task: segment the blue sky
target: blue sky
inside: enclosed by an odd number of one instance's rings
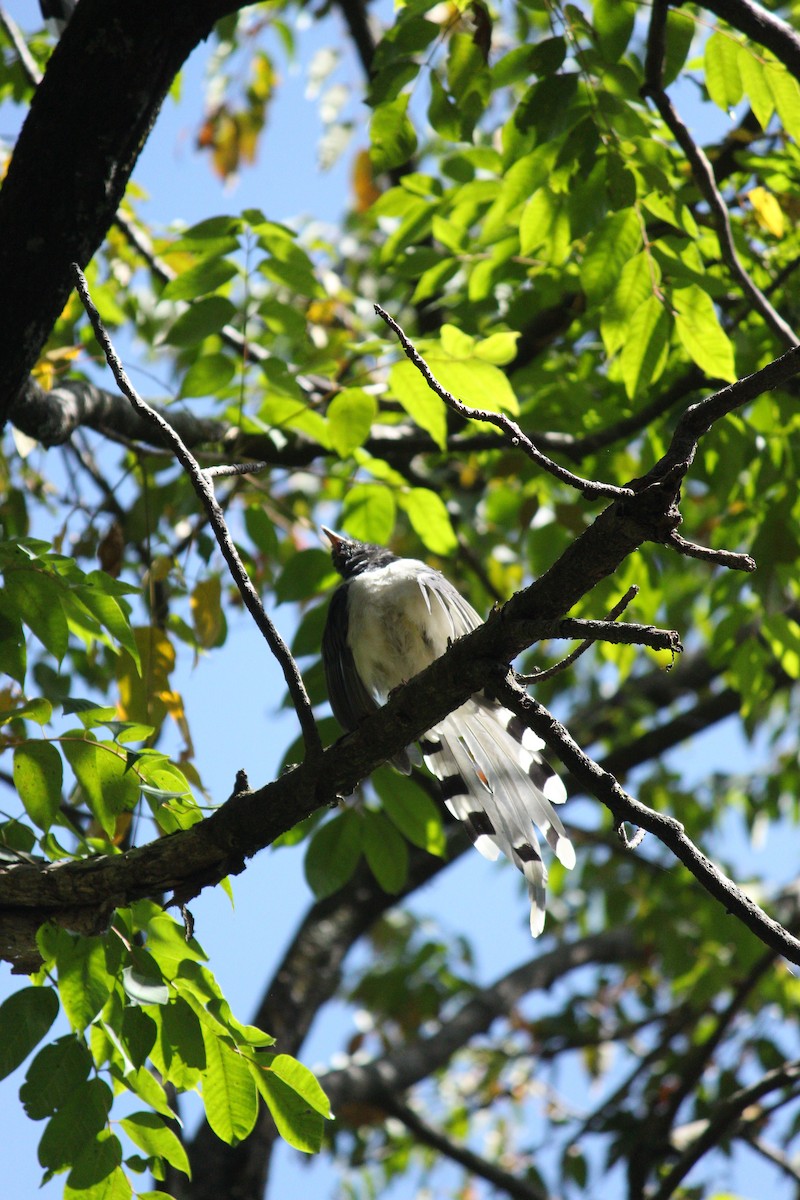
[[[305,215],[333,222],[346,207],[351,150],[331,172],[320,176],[316,161],[321,128],[316,101],[306,98],[306,70],[314,52],[339,39],[337,17],[329,17],[325,24],[299,33],[300,68],[281,70],[282,82],[254,168],[245,170],[236,188],[225,192],[212,173],[207,157],[194,149],[194,137],[202,115],[202,46],[186,67],[180,104],[168,99],[133,177],[150,195],[140,208],[147,221],[164,226],[177,220],[190,224],[221,212],[259,206],[271,219],[286,220]],[[176,684],[186,697],[191,728],[200,753],[200,769],[211,794],[220,802],[230,791],[236,769],[244,767],[255,786],[273,778],[285,746],[294,735],[294,721],[277,707],[283,683],[258,636],[241,618],[234,619],[225,653],[181,666]],[[211,957],[211,965],[239,1018],[248,1019],[310,896],[302,874],[301,853],[264,851],[234,883],[235,909],[221,890],[207,891],[192,904],[199,939]],[[486,982],[530,956],[526,903],[516,873],[470,854],[417,897],[416,910],[433,913],[454,931],[471,927],[476,944],[479,980]],[[3,1156],[4,1196],[9,1200],[24,1200],[37,1190],[41,1173],[36,1161],[36,1146],[42,1127],[27,1120],[18,1105],[17,1094],[26,1067],[0,1084],[0,1119],[5,1145],[15,1151]],[[334,1175],[323,1160],[298,1173],[297,1154],[286,1148],[279,1151],[272,1195],[334,1194]],[[302,1054],[310,1066],[324,1062],[345,1040],[342,1009],[325,1012]],[[710,757],[729,767],[731,740],[717,733],[681,754],[684,764],[697,753],[705,773]],[[34,0],[13,0],[4,7],[24,30],[39,17]],[[742,861],[760,870],[764,854],[775,853],[779,840],[775,834],[757,855],[740,834]],[[5,963],[0,969],[0,1001],[25,982],[11,976]],[[20,115],[8,107],[0,109],[0,132],[10,137]],[[570,820],[593,822],[592,806],[581,801],[568,809]],[[275,616],[283,634],[291,635],[291,611],[283,607]],[[62,1195],[63,1176],[42,1191],[45,1199]],[[784,845],[782,859],[788,871],[793,847]],[[360,77],[346,63],[339,76]],[[754,752],[736,743],[743,760]],[[256,655],[261,656],[257,673],[251,669]]]

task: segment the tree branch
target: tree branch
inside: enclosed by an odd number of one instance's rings
[[[440,1024],[434,1032],[367,1064],[352,1063],[340,1069],[326,1072],[320,1076],[320,1082],[330,1099],[334,1112],[341,1103],[381,1105],[386,1094],[401,1094],[445,1065],[457,1050],[478,1034],[487,1031],[496,1018],[506,1015],[521,997],[533,991],[547,989],[573,971],[590,963],[607,964],[627,962],[641,957],[644,953],[629,929],[615,929],[565,944],[524,964],[489,986],[481,989],[460,1007],[454,1016]]]
[[[666,20],[669,5],[667,0],[654,0],[649,30],[645,81],[641,89],[642,95],[652,99],[662,118],[689,162],[695,183],[710,209],[723,257],[751,304],[786,347],[797,347],[800,342],[792,329],[777,312],[746,271],[736,251],[728,210],[716,184],[713,170],[704,152],[695,142],[677,112],[663,87],[663,72]]]
[[[514,685],[507,683],[500,690],[504,703],[540,736],[560,759],[582,786],[609,808],[618,824],[626,821],[653,834],[684,864],[710,895],[722,903],[728,913],[734,915],[766,945],[796,963],[800,963],[800,941],[769,916],[703,855],[686,834],[682,825],[673,817],[655,812],[625,792],[615,778],[581,750],[564,727],[545,708]]]
[[[650,1193],[650,1200],[667,1200],[696,1163],[724,1137],[727,1131],[750,1105],[771,1092],[796,1085],[800,1079],[800,1059],[796,1059],[766,1073],[757,1083],[740,1089],[719,1104],[715,1114],[707,1123],[702,1134],[695,1139],[662,1181],[659,1187]]]
[[[618,497],[627,494],[626,490],[609,484],[586,480],[559,466],[540,451],[513,421],[504,414],[474,408],[463,403],[439,384],[427,364],[397,323],[380,305],[374,304],[375,311],[395,333],[407,357],[420,372],[428,385],[450,409],[465,419],[485,422],[495,425],[503,432],[508,443],[515,448],[521,448],[533,462],[562,482],[579,489],[588,497],[595,496]]]
[[[138,396],[121,365],[89,294],[85,278],[78,266],[74,265],[77,290],[120,390],[127,396],[135,411],[157,428],[188,476],[204,508],[221,551],[248,611],[280,666],[302,730],[307,758],[313,762],[321,756],[322,746],[312,708],[299,669],[288,648],[265,611],[229,533],[223,513],[215,496],[210,476],[202,470],[186,446],[167,421]]]
[[[537,1186],[523,1180],[498,1167],[467,1148],[456,1143],[426,1122],[411,1108],[387,1092],[382,1102],[388,1114],[400,1120],[419,1143],[427,1145],[445,1157],[462,1166],[472,1175],[485,1180],[496,1190],[506,1194],[514,1200],[547,1200],[547,1193]]]

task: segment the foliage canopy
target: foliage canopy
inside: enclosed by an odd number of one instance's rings
[[[798,814],[798,337],[800,130],[800,6],[721,0],[703,6],[617,0],[381,6],[334,0],[353,74],[337,74],[339,46],[313,60],[324,125],[320,158],[351,163],[351,203],[337,228],[286,214],[274,181],[262,207],[153,230],[142,222],[130,171],[187,54],[208,35],[207,95],[196,138],[224,180],[270,157],[264,141],[282,69],[303,53],[301,5],[205,1],[81,0],[61,37],[22,34],[3,10],[0,101],[28,110],[0,190],[0,402],[6,424],[0,506],[0,655],[4,802],[0,822],[0,933],[4,957],[32,979],[0,1004],[0,1074],[27,1063],[20,1103],[42,1129],[38,1158],[47,1178],[64,1172],[70,1200],[263,1195],[275,1140],[333,1158],[344,1195],[414,1194],[422,1185],[451,1195],[704,1197],[758,1162],[773,1196],[796,1194],[800,1077],[796,1026],[799,908],[792,870],[756,858],[748,832],[789,843]],[[569,876],[553,865],[547,930],[526,961],[482,979],[467,928],[405,902],[467,849],[423,772],[406,779],[381,764],[484,683],[502,688],[497,661],[543,671],[633,586],[638,590],[620,624],[515,701],[568,772],[579,863]],[[491,620],[343,743],[326,708],[318,647],[334,570],[316,535],[320,521],[438,565]],[[204,787],[210,756],[224,757],[226,712],[218,713],[219,744],[196,747],[177,677],[192,657],[225,655],[231,624],[256,601],[231,578],[234,547],[267,611],[260,627],[283,669],[296,737],[274,782],[238,776],[229,801]],[[191,901],[205,886],[223,886],[268,844],[303,858],[312,897],[252,1024],[234,1014],[192,929]],[[198,458],[195,486],[162,432],[114,389],[75,289],[74,261],[126,361],[170,378],[170,396],[146,396]],[[355,1017],[339,1057],[315,1077],[301,1059],[314,1017],[336,999]],[[198,497],[213,463],[262,463],[260,470],[216,477],[215,496],[233,539],[223,554]],[[200,1091],[206,1123],[189,1139],[176,1121],[182,1092]],[[279,604],[291,605],[291,660],[269,620]],[[690,740],[722,723],[725,754]],[[555,703],[574,743],[542,706]]]

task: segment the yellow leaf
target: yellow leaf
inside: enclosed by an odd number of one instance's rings
[[[377,200],[382,195],[375,183],[371,159],[367,150],[362,149],[355,156],[352,173],[352,183],[354,195],[354,206],[357,213],[365,213]]]
[[[774,194],[760,186],[750,190],[747,194],[755,212],[758,224],[779,239],[783,237],[785,225],[783,213]]]
[[[221,584],[218,576],[212,576],[196,585],[191,595],[190,602],[193,624],[198,644],[206,650],[218,644],[225,631],[225,622],[221,606]]]
[[[164,631],[154,627],[139,627],[134,630],[134,635],[140,655],[142,669],[140,674],[132,657],[124,651],[117,657],[117,680],[119,691],[118,708],[122,719],[149,724],[159,729],[168,710],[162,696],[170,693],[169,676],[176,662],[174,649]]]

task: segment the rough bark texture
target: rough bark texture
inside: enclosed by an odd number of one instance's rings
[[[132,170],[172,81],[193,48],[208,35],[216,20],[242,5],[232,0],[148,0],[81,0],[52,56],[18,140],[0,196],[0,423],[4,423],[73,287],[70,264],[86,265],[99,245],[121,201]]]

